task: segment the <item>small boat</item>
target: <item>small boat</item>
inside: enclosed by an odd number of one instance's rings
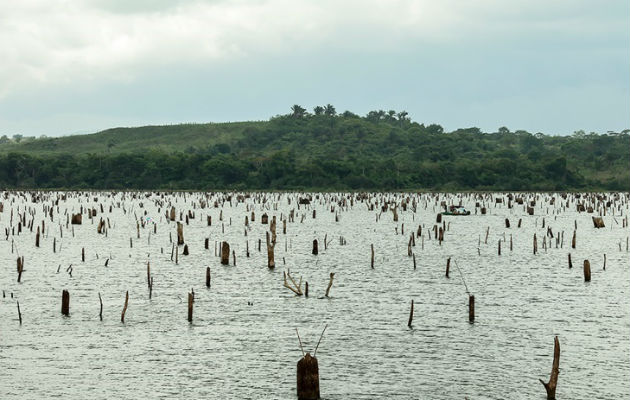
[[[465,216],[470,215],[470,211],[469,211],[462,207],[458,207],[460,208],[453,208],[449,211],[445,211],[441,213],[442,215],[449,216]]]

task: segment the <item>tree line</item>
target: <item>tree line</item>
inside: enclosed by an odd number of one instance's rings
[[[315,106],[312,113],[295,104],[289,113],[273,117],[269,120],[246,124],[225,124],[228,135],[204,140],[204,125],[155,127],[177,148],[142,146],[143,140],[138,140],[138,147],[124,152],[116,152],[107,131],[94,135],[94,139],[108,143],[106,151],[76,154],[70,149],[62,153],[23,151],[27,147],[14,146],[0,156],[0,186],[7,188],[136,189],[211,190],[219,189],[256,190],[600,190],[630,190],[630,136],[628,131],[598,134],[579,131],[571,136],[554,136],[500,128],[495,132],[486,133],[475,127],[447,132],[438,124],[426,125],[412,121],[406,111],[372,111],[362,117],[349,111],[338,113],[333,105]],[[124,135],[132,138],[135,131],[143,129],[144,135],[151,135],[151,127],[130,128]],[[192,137],[192,128],[200,131],[195,145],[185,146],[185,140]],[[45,143],[54,144],[56,139],[47,138]]]

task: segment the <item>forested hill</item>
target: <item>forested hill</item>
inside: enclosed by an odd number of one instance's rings
[[[405,112],[372,111],[364,118],[349,112],[337,114],[331,105],[316,108],[312,114],[295,105],[290,114],[274,117],[267,121],[212,124],[190,124],[110,129],[99,133],[55,138],[0,137],[0,186],[5,188],[186,189],[210,190],[225,189],[404,190],[630,190],[630,132],[600,134],[577,132],[571,136],[554,136],[500,128],[497,132],[485,133],[474,127],[445,133],[440,125],[424,125],[410,120]]]

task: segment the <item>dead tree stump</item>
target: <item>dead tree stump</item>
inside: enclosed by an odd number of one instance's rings
[[[121,316],[121,322],[124,323],[125,316],[128,305],[128,300],[129,298],[128,291],[126,291],[125,301]]]
[[[469,295],[469,323],[474,323],[475,315],[475,300],[474,295]]]
[[[275,268],[274,252],[275,244],[271,242],[269,232],[266,232],[266,243],[268,259],[268,268],[272,269]],[[260,240],[259,242],[259,247],[260,245]]]
[[[541,379],[539,379],[544,386],[546,390],[547,394],[547,400],[556,400],[556,390],[558,378],[559,370],[560,344],[557,335],[554,340],[554,354],[551,375],[548,383],[546,383]]]
[[[188,322],[192,323],[193,317],[193,295],[192,293],[188,293],[188,318],[187,316]]]
[[[319,384],[319,378],[318,363],[316,358],[310,355],[310,353],[306,353],[303,358],[298,361],[297,366],[297,390],[298,400],[316,400],[320,399]]]
[[[325,297],[329,297],[329,292],[333,283],[335,273],[330,272],[330,278],[329,283],[326,290],[325,295]]]
[[[224,265],[229,265],[230,247],[228,243],[224,241],[223,240],[221,247],[221,264]]]
[[[592,220],[595,228],[604,228],[605,226],[604,222],[602,217],[592,217]]]
[[[371,244],[371,268],[374,269],[374,246],[375,245]]]
[[[590,261],[588,260],[584,260],[583,269],[584,267],[584,278],[585,282],[590,282],[591,280],[591,276]]]
[[[61,313],[66,316],[69,316],[69,308],[70,296],[68,291],[63,289],[62,294],[62,298]]]
[[[313,239],[312,254],[314,255],[318,255],[318,242],[316,238],[314,241]]]
[[[184,244],[183,228],[183,224],[179,222],[177,222],[177,245],[181,245]]]

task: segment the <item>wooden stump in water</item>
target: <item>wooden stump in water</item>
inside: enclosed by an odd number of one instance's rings
[[[475,315],[475,300],[474,295],[469,295],[469,321],[470,323],[474,323]]]
[[[62,298],[61,313],[66,316],[69,316],[69,306],[70,296],[68,291],[63,289],[62,294]]]
[[[230,247],[228,243],[224,241],[221,246],[221,264],[225,265],[229,265]]]
[[[20,283],[24,265],[24,256],[20,257],[17,257],[17,261],[18,283]]]
[[[268,259],[268,268],[272,269],[275,268],[275,264],[274,255],[275,244],[272,243],[270,239],[269,232],[266,232],[266,243]],[[260,246],[260,240],[259,242],[259,248]]]
[[[188,322],[192,323],[193,317],[193,295],[192,293],[188,293],[188,318],[187,316]]]
[[[268,215],[265,213],[264,213],[261,218],[261,223],[264,224],[268,224]],[[253,222],[253,217],[252,220]]]
[[[211,284],[211,274],[210,267],[207,267],[206,270],[206,287],[209,288],[210,288]]]
[[[595,228],[604,228],[605,226],[604,222],[602,217],[592,217],[592,220]]]
[[[184,245],[183,254],[184,255],[186,256],[190,254],[189,253],[188,245]]]
[[[74,225],[78,225],[82,224],[82,216],[79,212],[78,214],[73,214],[71,220],[71,224]]]
[[[325,297],[329,297],[329,292],[332,286],[334,278],[335,273],[330,272],[330,278],[329,283],[326,290],[325,295]]]
[[[99,297],[100,307],[99,316],[101,322],[103,319],[102,313],[103,311],[103,305],[101,295],[99,291],[98,295]]]
[[[556,400],[556,390],[558,378],[559,371],[559,367],[560,347],[557,335],[554,340],[554,355],[551,374],[548,384],[541,379],[539,379],[544,386],[546,390],[547,394],[547,400]]]
[[[126,291],[125,301],[121,316],[121,322],[124,323],[125,316],[128,305],[128,300],[129,298],[128,291]]]
[[[588,260],[584,260],[583,269],[584,267],[584,276],[585,282],[590,282],[591,280],[591,276],[590,261]]]
[[[409,318],[408,323],[408,327],[411,328],[412,326],[414,310],[414,300],[411,300],[411,305]]]
[[[371,244],[371,268],[374,269],[374,246],[375,245]]]
[[[177,245],[181,245],[184,244],[183,228],[183,224],[179,222],[177,222]]]
[[[316,358],[310,355],[310,353],[306,353],[303,358],[298,361],[297,366],[297,392],[298,400],[316,400],[320,399],[319,384],[319,378],[318,363]]]
[[[450,256],[447,260],[446,268],[446,272],[445,276],[448,278],[449,278],[450,264],[451,259]]]
[[[318,255],[318,242],[316,238],[314,241],[313,239],[312,254],[314,255]]]
[[[176,212],[175,207],[171,207],[170,213],[169,216],[170,221],[175,221],[176,217]]]

